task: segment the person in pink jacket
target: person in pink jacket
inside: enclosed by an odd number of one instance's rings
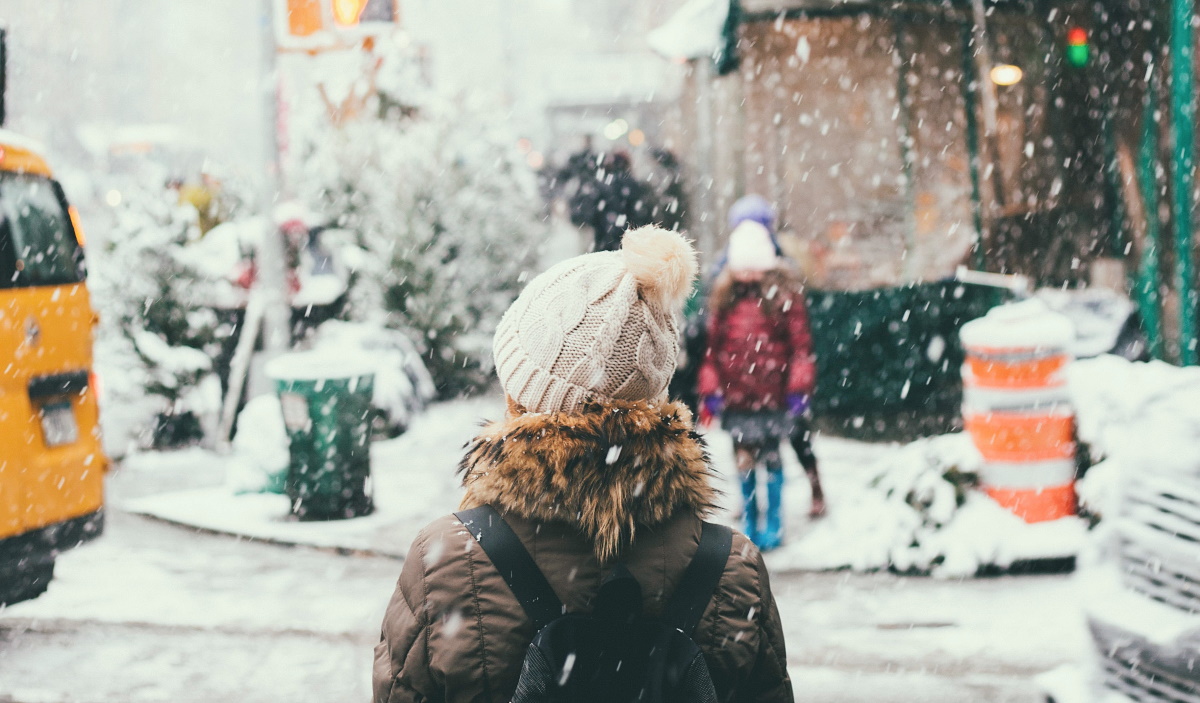
[[[795,431],[804,420],[815,383],[815,368],[807,310],[799,277],[786,260],[778,256],[768,230],[760,223],[746,220],[731,232],[725,267],[714,282],[709,300],[708,347],[698,378],[703,417],[721,416],[722,427],[732,435],[744,501],[743,530],[762,550],[780,546],[783,535],[782,495],[784,480],[780,450],[781,441],[794,435],[807,437],[807,433]],[[802,464],[812,462],[813,517],[825,512],[810,446],[806,438],[807,456],[798,450]],[[757,487],[759,468],[766,469],[766,510],[760,510]]]

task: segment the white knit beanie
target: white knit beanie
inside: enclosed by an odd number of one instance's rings
[[[662,398],[675,368],[678,349],[676,312],[688,295],[697,270],[696,252],[681,234],[650,226],[626,232],[620,251],[598,252],[575,257],[559,263],[532,280],[505,314],[496,331],[493,346],[494,361],[503,390],[529,412],[576,412],[586,401],[611,399],[656,401]]]
[[[776,268],[778,261],[775,246],[771,239],[770,232],[761,223],[753,221],[743,221],[731,233],[727,253],[727,266],[732,271],[764,271]]]

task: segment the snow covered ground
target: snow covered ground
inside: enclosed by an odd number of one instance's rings
[[[411,537],[423,523],[456,507],[459,493],[455,470],[463,443],[476,432],[480,420],[498,418],[503,405],[494,397],[435,404],[402,437],[373,446],[378,513],[370,517],[331,523],[288,522],[286,498],[259,494],[237,495],[227,488],[227,458],[200,449],[130,456],[109,480],[112,517],[108,533],[98,542],[64,555],[48,594],[0,612],[0,702],[20,702],[270,700],[362,701],[367,697],[370,658],[382,613]],[[880,467],[905,455],[903,447],[818,436],[815,443],[832,515],[824,522],[807,522],[808,486],[793,455],[785,453],[790,545],[768,557],[787,636],[790,669],[799,699],[817,701],[1039,701],[1037,674],[1082,661],[1087,643],[1074,575],[1054,575],[972,579],[911,577],[882,571],[803,572],[792,558],[805,542],[820,538],[834,552],[833,525],[856,516]],[[716,429],[706,436],[723,479],[728,520],[737,503],[729,437]],[[138,511],[186,525],[189,530],[126,513]],[[262,543],[258,540],[336,548],[315,550]],[[255,539],[230,539],[207,531],[226,532]]]
[[[284,700],[359,703],[369,699],[370,662],[383,611],[402,566],[396,559],[257,543],[194,531],[115,511],[104,538],[61,557],[56,579],[43,597],[0,611],[0,701],[26,703],[198,703],[225,699],[248,703]],[[835,573],[783,573],[772,578],[786,634],[790,670],[798,700],[947,703],[968,700],[1037,702],[1035,674],[1075,660],[1084,636],[1071,576],[1050,576],[956,581],[843,571]]]
[[[371,649],[377,640],[382,613],[401,567],[395,560],[350,558],[312,550],[291,549],[202,534],[114,511],[103,538],[60,557],[49,591],[39,598],[0,610],[0,701],[7,703],[200,703],[219,700],[253,703],[282,700],[358,703],[369,700]]]
[[[371,647],[408,543],[422,524],[456,507],[460,491],[455,471],[462,449],[481,421],[501,416],[498,396],[433,404],[403,436],[372,447],[378,511],[370,517],[326,523],[293,523],[281,495],[235,493],[229,457],[200,449],[131,455],[109,478],[110,528],[102,540],[61,557],[56,580],[44,597],[0,611],[0,701],[205,701],[231,696],[239,700],[364,700],[367,696]],[[950,436],[907,445],[869,444],[820,435],[814,439],[831,514],[817,523],[807,520],[808,484],[794,456],[785,450],[788,544],[767,556],[787,636],[789,667],[799,699],[818,701],[1040,701],[1046,672],[1075,687],[1090,655],[1080,598],[1088,585],[1072,574],[967,578],[979,563],[1003,563],[1023,541],[1069,543],[1082,537],[1077,520],[1030,529],[977,494],[958,505],[935,478],[951,464],[968,470],[973,459],[962,437]],[[1105,359],[1079,364],[1071,378],[1081,402],[1081,434],[1098,449],[1113,450],[1116,439],[1133,442],[1128,422],[1145,414],[1156,437],[1184,426],[1145,408],[1195,373]],[[957,569],[941,568],[936,579],[888,572],[901,538],[914,534],[913,516],[886,495],[888,487],[925,489],[921,515],[945,526],[920,532],[925,548],[965,559]],[[722,519],[732,522],[738,502],[730,438],[718,429],[705,433],[724,491]],[[1117,463],[1110,459],[1088,479],[1100,510],[1112,498]]]
[[[457,507],[460,493],[456,470],[464,444],[476,434],[482,421],[500,418],[504,408],[499,396],[437,403],[416,419],[408,432],[396,439],[372,444],[372,462],[376,508],[372,515],[356,519],[325,522],[297,522],[288,518],[288,502],[285,496],[266,493],[239,493],[240,476],[232,475],[230,458],[198,449],[167,453],[145,453],[129,457],[119,469],[112,499],[116,507],[183,525],[267,541],[332,548],[402,557],[419,527]],[[898,451],[897,445],[862,443],[819,435],[815,440],[831,512],[830,523],[841,526],[862,518],[863,493],[884,459]],[[829,540],[828,531],[810,524],[806,518],[810,499],[808,484],[794,455],[784,454],[787,476],[785,506],[792,543],[800,546],[808,538]],[[722,481],[723,513],[716,518],[732,523],[739,506],[740,492],[734,477],[732,442],[727,434],[714,428],[705,435]],[[804,561],[788,548],[770,556],[772,568],[837,568],[863,545],[847,543],[833,548],[821,547],[824,561],[816,564]],[[151,496],[144,487],[165,483],[174,490],[154,490]],[[859,535],[858,539],[877,542],[890,536]],[[887,565],[871,563],[871,569]]]
[[[908,445],[872,444],[819,435],[815,439],[830,516],[816,523],[808,521],[809,485],[794,455],[785,449],[785,512],[788,524],[788,544],[767,556],[773,571],[852,569],[867,571],[894,568],[924,571],[936,561],[935,573],[944,577],[971,576],[982,565],[1008,566],[1014,559],[1068,556],[1078,552],[1085,530],[1082,520],[1071,519],[1029,526],[980,494],[970,494],[962,508],[956,506],[952,486],[940,477],[949,465],[971,470],[974,459],[968,440],[958,435]],[[464,444],[476,433],[481,421],[501,417],[503,405],[497,396],[435,404],[417,418],[409,431],[397,439],[375,443],[371,452],[377,512],[367,517],[338,521],[301,523],[289,519],[287,498],[275,494],[238,492],[241,479],[231,473],[231,459],[197,449],[165,454],[147,453],[130,457],[123,465],[114,501],[118,507],[183,525],[281,543],[307,545],[403,557],[413,535],[425,523],[457,507],[460,494],[456,469]],[[721,481],[723,511],[716,519],[733,523],[739,507],[740,490],[734,477],[732,441],[725,432],[713,428],[704,433]],[[185,483],[183,489],[141,496],[136,486],[166,480],[173,474]],[[920,512],[904,500],[910,487],[929,492],[930,507]]]
[[[240,477],[230,475],[230,460],[215,453],[194,449],[171,453],[146,453],[129,458],[120,470],[114,502],[120,508],[184,525],[278,543],[316,546],[402,557],[417,531],[425,524],[457,507],[459,482],[456,472],[464,444],[476,434],[482,421],[499,417],[504,406],[496,396],[437,404],[415,419],[409,431],[396,439],[372,444],[372,465],[376,510],[369,516],[347,520],[320,522],[300,522],[289,519],[289,502],[285,496],[271,493],[239,493]],[[141,495],[137,484],[162,480],[167,473],[190,485],[180,490]]]

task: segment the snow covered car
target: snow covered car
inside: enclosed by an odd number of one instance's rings
[[[1104,354],[1112,354],[1133,361],[1148,359],[1148,342],[1136,307],[1129,298],[1119,293],[1101,288],[1067,289],[1039,289],[1035,295],[1052,309],[1070,319],[1076,331],[1076,338],[1069,348],[1075,358],[1089,358]]]
[[[1191,375],[1144,406],[1130,426],[1121,458],[1122,476],[1117,512],[1101,523],[1099,557],[1081,574],[1086,587],[1084,606],[1095,649],[1090,674],[1091,700],[1116,701],[1200,703],[1200,412],[1196,412],[1194,399],[1200,396],[1200,376]]]
[[[1108,695],[1119,694],[1132,701],[1200,701],[1200,581],[1200,476],[1185,477],[1141,477],[1129,483],[1126,506],[1114,531],[1115,555],[1110,573],[1096,577],[1085,605],[1097,655],[1092,678],[1093,685]]]

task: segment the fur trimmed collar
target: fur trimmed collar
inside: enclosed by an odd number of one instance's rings
[[[706,516],[714,507],[716,494],[710,483],[711,470],[703,440],[694,432],[690,412],[680,403],[653,405],[646,402],[607,401],[589,404],[579,413],[521,414],[485,426],[483,432],[469,444],[460,466],[466,493],[461,508],[466,509],[485,504],[540,522],[560,521],[574,525],[594,543],[595,554],[603,563],[616,556],[633,540],[637,527],[659,525],[684,508]]]

